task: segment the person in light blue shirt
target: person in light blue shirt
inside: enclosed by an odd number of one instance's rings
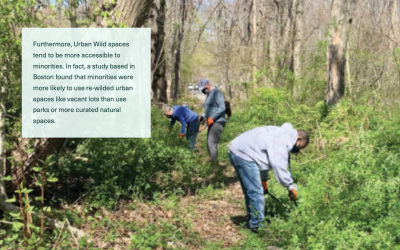
[[[178,120],[181,124],[180,137],[183,138],[186,131],[186,138],[189,143],[190,150],[195,150],[195,144],[200,125],[199,118],[198,114],[186,107],[180,106],[173,106],[172,108],[168,106],[164,106],[163,109],[165,115],[169,118],[171,118],[170,126],[172,127]]]
[[[309,135],[307,131],[300,129],[296,131],[290,123],[284,123],[281,127],[273,126],[267,126],[255,128],[244,133],[235,138],[230,144],[229,149],[229,154],[231,163],[234,167],[240,182],[245,199],[247,213],[249,220],[249,225],[253,232],[257,232],[259,227],[261,227],[264,219],[264,194],[268,192],[267,182],[269,171],[273,171],[277,181],[288,190],[290,198],[295,202],[297,195],[297,186],[293,181],[290,171],[286,168],[290,161],[290,153],[297,153],[308,145],[309,141]]]

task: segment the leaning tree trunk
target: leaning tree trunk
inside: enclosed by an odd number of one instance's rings
[[[151,34],[152,38],[151,42],[152,72],[152,87],[153,99],[164,103],[168,103],[167,90],[167,84],[165,76],[166,69],[164,48],[165,30],[164,32],[165,14],[165,0],[156,0],[153,4],[151,11],[151,16],[149,19],[147,26],[151,28]]]
[[[12,165],[10,161],[7,162],[7,174],[12,176],[13,181],[8,183],[7,190],[9,193],[16,188],[15,184],[20,183],[25,180],[29,184],[31,180],[32,172],[33,167],[45,160],[49,155],[53,154],[56,150],[60,148],[62,144],[65,139],[61,138],[38,138],[34,139],[26,138],[21,138],[21,135],[19,133],[18,139],[14,143],[14,149],[9,152],[8,154],[15,163],[14,169],[10,169]],[[27,150],[32,148],[34,149],[31,153],[26,153]]]
[[[328,106],[332,107],[334,105],[344,96],[345,90],[345,69],[346,61],[345,54],[346,46],[341,37],[343,24],[343,16],[341,13],[341,0],[333,0],[332,5],[331,15],[333,22],[331,30],[331,42],[328,47],[327,54],[327,87],[325,100]]]

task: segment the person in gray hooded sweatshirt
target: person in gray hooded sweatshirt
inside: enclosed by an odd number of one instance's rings
[[[208,125],[207,142],[208,149],[210,156],[212,162],[217,162],[218,158],[218,147],[224,127],[226,122],[225,113],[225,100],[223,95],[219,89],[212,87],[209,81],[205,79],[201,79],[199,83],[199,90],[203,93],[207,95],[206,99],[204,103],[205,112],[202,116],[206,121]]]
[[[234,167],[240,182],[245,199],[247,213],[250,228],[253,232],[257,232],[258,228],[261,227],[264,220],[264,194],[268,192],[268,188],[266,183],[269,171],[273,170],[277,181],[289,191],[289,195],[292,200],[295,200],[297,196],[297,186],[293,181],[291,174],[287,169],[290,153],[297,153],[308,145],[309,141],[309,136],[307,132],[300,129],[296,131],[290,123],[284,123],[281,127],[273,126],[269,126],[259,127],[248,131],[238,136],[231,142],[229,155],[231,163]]]

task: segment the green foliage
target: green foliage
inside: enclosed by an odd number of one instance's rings
[[[168,249],[166,248],[171,248],[170,244],[178,240],[180,241],[184,239],[182,232],[174,225],[169,223],[162,223],[157,227],[162,227],[157,229],[154,224],[150,224],[145,228],[136,228],[136,233],[132,235],[130,239],[132,244],[129,249],[145,249],[147,250],[159,248]]]
[[[7,111],[8,115],[7,120],[7,126],[9,126],[13,119],[9,119],[9,117],[19,117],[21,111],[22,101],[22,93],[21,76],[22,72],[21,39],[21,32],[20,27],[39,27],[43,24],[36,18],[36,12],[35,7],[38,1],[34,0],[0,0],[0,63],[2,66],[0,72],[0,78],[1,86],[5,88],[6,94],[2,96],[2,102],[7,105]]]
[[[285,249],[399,249],[400,241],[400,192],[399,188],[400,184],[400,138],[400,112],[398,106],[391,108],[378,105],[363,105],[344,99],[329,112],[326,105],[322,102],[313,107],[298,105],[284,92],[274,89],[260,89],[249,101],[242,104],[244,110],[235,112],[224,132],[224,141],[232,140],[237,134],[254,127],[272,124],[280,125],[284,122],[290,122],[297,128],[304,128],[311,132],[311,144],[298,156],[292,158],[293,175],[299,186],[299,208],[282,209],[274,200],[266,198],[267,217],[271,222],[266,229],[273,237],[262,236],[244,241],[240,247],[259,249],[271,245],[276,245]],[[289,204],[286,191],[273,179],[269,184],[271,192],[284,202]],[[366,103],[365,99],[370,100],[372,95],[359,99],[359,103]]]
[[[44,219],[45,214],[49,214],[51,211],[50,207],[44,206],[45,199],[44,194],[47,181],[48,182],[53,183],[59,181],[55,177],[47,172],[48,167],[54,164],[53,157],[51,156],[44,161],[42,161],[42,166],[37,166],[33,168],[35,173],[33,176],[34,184],[30,186],[26,185],[25,181],[19,183],[18,180],[14,180],[17,187],[15,194],[11,199],[5,201],[9,203],[18,203],[19,207],[19,211],[12,211],[8,213],[9,218],[7,224],[12,224],[11,229],[7,229],[13,231],[13,234],[4,235],[4,231],[0,231],[0,249],[10,249],[1,247],[3,243],[11,245],[16,248],[21,245],[25,245],[25,249],[45,249],[49,247],[54,235],[44,233],[45,226]],[[1,179],[7,181],[13,181],[10,175]],[[38,188],[42,191],[40,194],[36,194],[32,188]],[[17,164],[13,164],[13,171],[18,172],[14,169],[20,167],[18,162]],[[10,160],[14,163],[14,159],[10,156]],[[26,152],[30,152],[29,148]]]
[[[63,186],[69,185],[72,191],[81,190],[92,193],[89,199],[96,201],[100,204],[110,207],[122,197],[141,197],[150,198],[154,192],[180,193],[195,186],[192,180],[209,175],[209,168],[202,168],[198,166],[206,166],[204,160],[197,158],[195,154],[189,150],[186,140],[179,139],[180,124],[176,124],[169,132],[169,122],[158,108],[152,108],[152,137],[147,139],[90,139],[82,141],[77,147],[75,156],[64,156],[59,159],[59,164],[54,165],[53,170]],[[76,161],[77,156],[88,160]]]

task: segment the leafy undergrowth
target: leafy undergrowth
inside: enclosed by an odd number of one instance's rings
[[[73,225],[84,230],[88,235],[80,240],[80,249],[266,249],[272,245],[285,249],[400,249],[400,133],[400,110],[398,106],[389,107],[380,104],[377,96],[352,101],[344,99],[330,111],[321,101],[313,106],[299,105],[284,92],[272,89],[260,89],[249,101],[233,104],[233,115],[225,128],[219,150],[220,161],[227,163],[228,143],[239,134],[254,127],[266,125],[281,125],[285,122],[291,122],[295,128],[303,128],[311,132],[311,143],[306,149],[292,159],[293,176],[299,187],[298,208],[288,200],[287,191],[276,182],[273,176],[269,183],[270,191],[285,204],[280,204],[266,196],[266,225],[259,235],[254,235],[245,229],[243,196],[232,167],[228,164],[225,168],[208,164],[204,132],[199,135],[197,149],[194,154],[187,150],[185,142],[177,139],[178,127],[167,133],[168,123],[158,111],[153,111],[153,129],[152,140],[89,140],[79,144],[75,153],[81,157],[87,157],[88,161],[77,161],[73,158],[60,157],[57,165],[61,188],[68,182],[73,187],[82,188],[84,195],[60,207],[57,211],[60,218],[68,218]],[[61,248],[68,249],[77,245],[65,231],[60,241]],[[56,188],[52,191],[59,196],[63,193]],[[52,233],[50,238],[55,239],[58,234]]]
[[[282,91],[263,89],[253,99],[243,105],[245,111],[233,118],[225,133],[224,141],[229,141],[241,130],[268,124],[280,125],[284,122],[291,122],[297,128],[304,128],[311,132],[311,144],[298,156],[292,158],[293,177],[299,186],[299,207],[291,212],[276,212],[268,228],[272,233],[271,237],[260,237],[258,241],[261,248],[273,244],[288,249],[400,249],[400,167],[399,163],[400,157],[400,110],[398,106],[389,107],[382,105],[377,97],[372,95],[367,98],[351,102],[344,99],[329,112],[323,104],[318,103],[313,107],[298,105]],[[282,200],[288,193],[272,180],[271,189]],[[280,239],[276,243],[273,239]]]

